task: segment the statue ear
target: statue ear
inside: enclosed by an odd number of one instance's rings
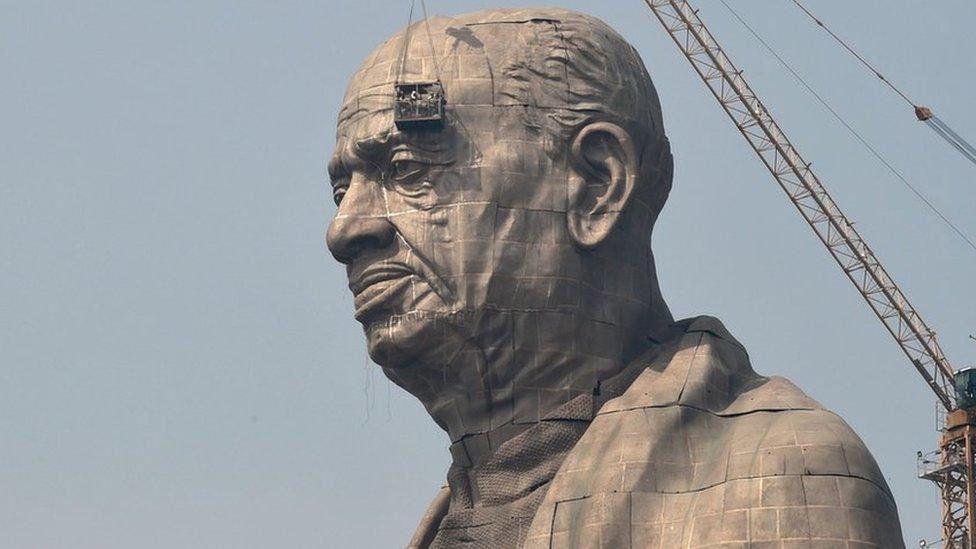
[[[599,246],[613,231],[634,192],[636,182],[638,161],[636,148],[627,131],[615,124],[608,122],[594,122],[583,127],[575,137],[571,146],[567,220],[569,233],[578,246],[589,249]]]

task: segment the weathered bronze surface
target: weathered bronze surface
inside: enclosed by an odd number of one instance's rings
[[[395,35],[371,55],[352,79],[339,116],[336,152],[329,167],[338,210],[326,236],[331,252],[347,266],[357,319],[364,327],[370,356],[394,382],[417,397],[450,437],[453,463],[442,488],[414,536],[411,547],[903,548],[894,500],[872,456],[847,424],[782,378],[756,375],[742,346],[715,318],[701,317],[675,322],[658,288],[650,234],[671,188],[672,160],[656,92],[637,52],[609,27],[595,18],[558,8],[490,10],[430,21],[430,41],[423,23],[414,25],[403,57],[403,33]],[[396,83],[441,82],[446,99],[442,124],[395,124]]]

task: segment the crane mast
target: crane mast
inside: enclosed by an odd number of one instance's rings
[[[808,163],[804,160],[711,34],[688,1],[660,0],[645,0],[710,90],[818,237],[888,330],[947,410],[954,409],[953,372],[938,343],[935,332],[930,329],[826,190]]]
[[[976,527],[972,505],[976,500],[976,487],[973,482],[974,456],[976,444],[976,408],[958,409],[954,382],[956,374],[940,348],[937,338],[824,187],[807,162],[799,153],[698,16],[698,11],[685,0],[644,0],[697,73],[809,225],[882,323],[936,396],[941,407],[949,413],[938,457],[919,476],[937,482],[942,493],[943,538],[948,548],[976,548],[973,537]]]

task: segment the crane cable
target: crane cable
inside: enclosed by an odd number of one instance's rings
[[[798,0],[790,0],[819,26],[825,30],[829,35],[907,103],[912,106],[918,119],[927,125],[968,160],[976,165],[976,149],[957,133],[951,127],[938,117],[934,115],[931,109],[914,103],[910,98],[833,31]]]
[[[933,114],[924,120],[924,122],[958,151],[972,162],[976,164],[976,149],[954,131],[943,121],[938,117]]]
[[[408,50],[409,46],[412,22],[415,4],[415,0],[411,0],[407,23],[404,32],[401,45],[401,50],[399,56],[397,72],[394,79],[399,82],[405,70]]]
[[[421,5],[424,17],[424,21],[426,29],[426,32],[431,53],[431,57],[434,65],[435,72],[435,76],[438,82],[440,81],[440,76],[436,50],[435,49],[429,23],[429,18],[425,2],[425,0],[421,0]]]
[[[724,0],[719,0],[725,7],[760,43],[767,51],[775,57],[818,102],[832,114],[835,119],[839,122],[898,179],[919,199],[976,252],[976,242],[969,238],[930,201],[871,144],[853,127],[780,55]]]
[[[400,50],[396,80],[398,83],[402,77],[405,70],[411,36],[411,28],[416,0],[411,0],[410,5],[407,24],[405,29]],[[421,0],[421,4],[424,20],[425,29],[433,63],[436,81],[440,82],[440,74],[436,51],[434,47],[425,0]]]
[[[798,7],[819,26],[823,28],[830,36],[842,46],[866,67],[870,70],[882,81],[910,105],[914,108],[917,106],[908,96],[899,89],[882,74],[828,27],[819,19],[797,0],[791,0]]]

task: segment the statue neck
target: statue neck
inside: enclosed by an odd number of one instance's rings
[[[577,396],[594,393],[601,381],[616,375],[632,359],[650,346],[644,322],[639,330],[625,330],[602,323],[581,321],[573,315],[548,312],[504,312],[483,321],[449,362],[440,364],[414,364],[404,368],[384,370],[390,378],[420,399],[436,423],[448,433],[452,444],[455,464],[463,460],[476,465],[488,458],[503,444]],[[465,456],[458,453],[459,443],[464,442]]]

